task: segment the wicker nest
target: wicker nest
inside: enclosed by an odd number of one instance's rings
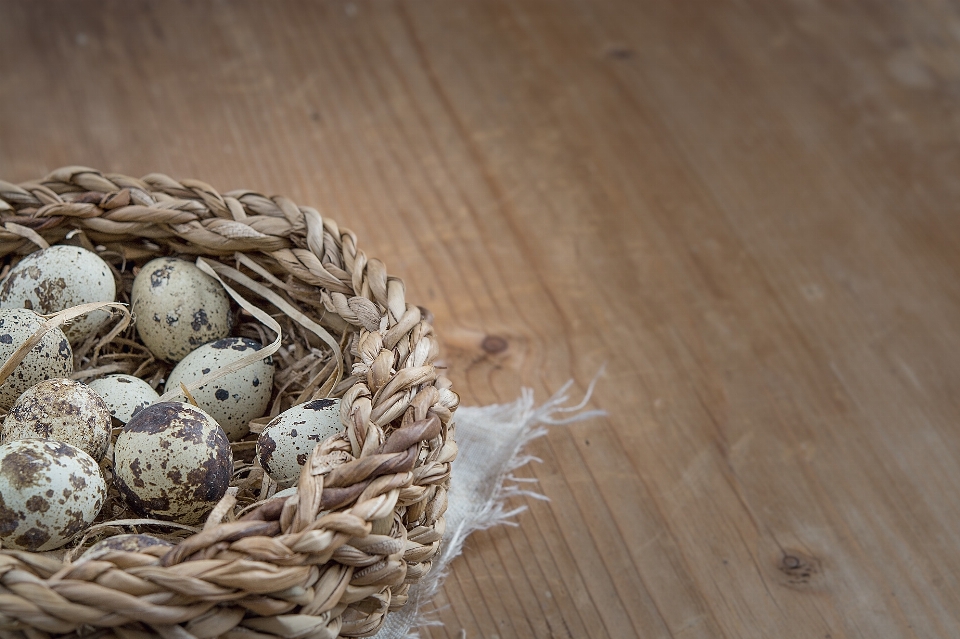
[[[0,251],[5,267],[45,244],[75,243],[95,251],[116,269],[122,303],[136,268],[158,255],[200,256],[210,264],[239,275],[237,290],[281,324],[283,337],[271,414],[313,397],[340,397],[344,433],[319,444],[305,464],[295,496],[271,498],[277,489],[252,460],[252,441],[235,443],[234,491],[216,508],[200,531],[185,533],[125,521],[122,500],[107,501],[95,534],[59,554],[0,550],[0,636],[29,638],[57,636],[120,637],[334,638],[372,635],[387,613],[405,605],[409,588],[428,572],[442,538],[452,459],[456,458],[453,417],[459,399],[433,364],[439,348],[425,310],[406,303],[402,281],[387,275],[383,263],[358,250],[355,235],[313,209],[245,190],[220,194],[205,183],[153,174],[137,179],[81,167],[65,167],[36,182],[15,185],[0,181]],[[137,344],[131,327],[119,333],[108,325],[74,350],[78,380],[117,371],[136,374],[157,384],[170,369]],[[85,546],[109,534],[146,531],[176,540],[176,545],[132,552],[117,550],[87,561],[71,561]],[[268,342],[273,336],[248,314],[240,311],[237,332]],[[340,349],[331,348],[294,321],[298,312],[323,328]]]

